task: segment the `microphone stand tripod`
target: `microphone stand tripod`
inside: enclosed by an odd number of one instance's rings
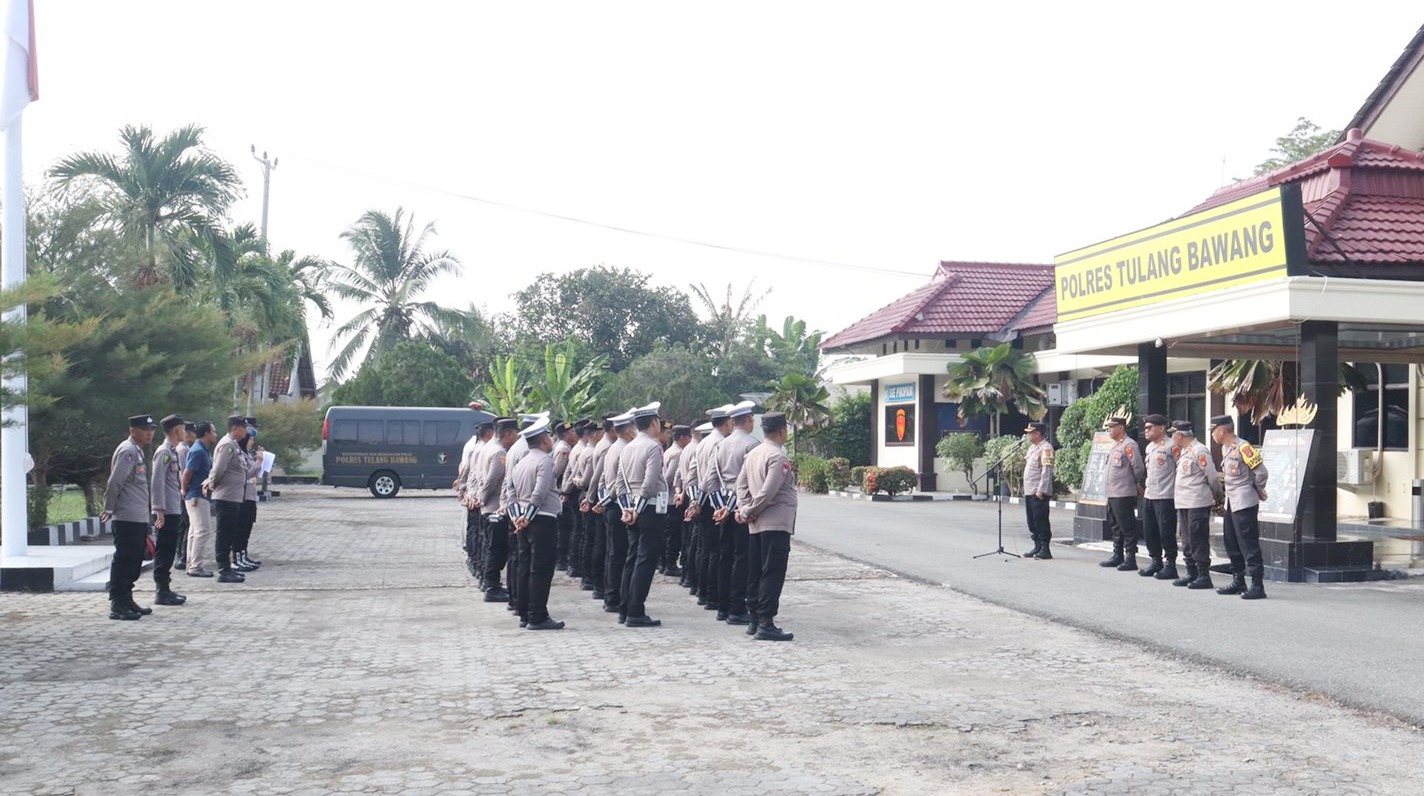
[[[1006,551],[1003,545],[1003,507],[1008,491],[1003,479],[998,477],[997,499],[998,545],[996,550],[973,556],[973,560],[993,555],[1021,558],[1020,555]],[[986,490],[988,477],[999,472],[1006,461],[1020,450],[1023,440],[1021,439],[1007,450],[1002,458],[987,468],[984,474],[979,478],[971,482],[971,487],[981,479],[985,480]]]

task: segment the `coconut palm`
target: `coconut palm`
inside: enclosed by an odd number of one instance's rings
[[[1298,372],[1278,360],[1246,359],[1229,359],[1219,363],[1208,372],[1208,386],[1211,391],[1228,396],[1240,415],[1249,414],[1252,424],[1258,424],[1267,417],[1277,414],[1285,407],[1294,403],[1298,391]],[[1348,390],[1366,390],[1369,384],[1358,369],[1350,363],[1340,363],[1338,393]]]
[[[961,422],[975,416],[989,416],[991,438],[999,436],[1000,417],[1013,407],[1034,420],[1042,418],[1047,410],[1044,390],[1032,381],[1033,357],[1007,343],[994,347],[984,347],[964,354],[961,360],[947,365],[948,378],[944,391],[945,396],[958,403],[958,416]]]
[[[360,351],[367,347],[366,362],[373,361],[398,341],[437,333],[442,324],[454,323],[461,312],[418,298],[437,276],[460,273],[462,266],[449,251],[427,251],[428,238],[435,232],[433,223],[416,230],[415,221],[398,208],[393,215],[372,209],[341,235],[355,254],[351,265],[334,265],[330,271],[330,289],[338,296],[364,306],[357,314],[337,329],[332,348],[341,345],[330,366],[332,376],[339,379],[348,371]]]
[[[98,188],[107,220],[127,235],[142,241],[148,262],[137,278],[140,284],[151,284],[160,277],[160,251],[168,250],[167,275],[179,292],[195,289],[202,281],[195,268],[198,260],[190,255],[195,240],[206,240],[214,246],[221,220],[241,191],[241,183],[234,169],[225,161],[203,148],[201,126],[187,125],[158,140],[148,126],[124,126],[119,135],[124,150],[120,156],[95,152],[80,153],[64,159],[49,171],[63,186],[78,182],[92,183]]]
[[[770,291],[763,291],[759,294],[753,294],[754,279],[744,290],[740,299],[733,306],[733,287],[729,282],[723,300],[714,299],[709,289],[703,284],[690,285],[693,293],[709,316],[706,326],[708,336],[706,351],[715,361],[727,358],[734,346],[741,340],[752,323],[752,313]]]
[[[765,401],[768,408],[785,414],[790,428],[792,440],[792,454],[794,455],[794,440],[797,428],[815,428],[830,419],[829,393],[815,378],[799,373],[791,373],[771,385],[775,392]]]

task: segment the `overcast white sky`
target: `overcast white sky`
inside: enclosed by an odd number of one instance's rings
[[[1055,254],[1163,220],[1188,209],[1229,178],[1245,176],[1300,115],[1332,128],[1345,125],[1424,19],[1414,2],[1293,2],[1095,3],[793,2],[643,3],[265,2],[40,0],[36,4],[41,100],[25,113],[27,173],[33,182],[60,157],[78,150],[114,149],[121,124],[149,124],[161,132],[188,122],[206,126],[210,147],[239,167],[249,186],[236,220],[259,219],[261,170],[248,154],[251,143],[281,159],[272,184],[270,236],[274,246],[345,261],[338,234],[367,209],[403,207],[438,226],[438,243],[463,259],[466,274],[439,285],[441,303],[511,310],[508,295],[542,271],[565,271],[600,263],[649,271],[660,283],[770,286],[763,310],[776,319],[790,313],[832,333],[924,282],[940,259],[1049,262]],[[654,233],[901,272],[881,273],[721,251],[580,225],[469,201],[462,194]],[[315,331],[320,368],[331,329]]]

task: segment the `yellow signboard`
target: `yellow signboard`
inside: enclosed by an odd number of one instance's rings
[[[1297,187],[1284,185],[1188,216],[1064,254],[1054,260],[1059,323],[1287,275],[1288,252],[1303,248],[1303,232]]]

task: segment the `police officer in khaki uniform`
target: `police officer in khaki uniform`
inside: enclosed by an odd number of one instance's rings
[[[761,418],[764,441],[747,454],[736,484],[738,498],[737,521],[747,524],[760,557],[750,563],[757,582],[754,603],[750,607],[752,619],[747,632],[758,640],[791,641],[794,634],[782,630],[775,624],[789,560],[790,538],[794,533],[798,501],[793,465],[783,450],[789,431],[786,417],[780,413],[767,413]]]
[[[1174,441],[1179,452],[1177,470],[1174,483],[1174,504],[1178,513],[1178,527],[1182,537],[1182,548],[1187,572],[1186,576],[1173,582],[1173,586],[1181,586],[1193,589],[1209,589],[1213,587],[1210,575],[1210,534],[1209,525],[1211,508],[1222,491],[1215,464],[1207,446],[1196,440],[1193,425],[1186,421],[1173,421]]]
[[[567,573],[570,578],[581,579],[584,553],[584,514],[581,510],[582,479],[584,470],[583,459],[592,450],[589,441],[589,420],[583,419],[574,424],[573,431],[576,441],[570,451],[568,465],[559,487],[565,510],[569,513],[571,526],[567,554]]]
[[[696,464],[701,438],[712,430],[709,422],[693,428],[690,440],[681,455],[673,486],[674,494],[674,504],[681,515],[683,531],[681,562],[682,576],[678,584],[689,589],[695,597],[697,590],[697,572],[698,544],[693,506],[700,498],[700,490],[695,485]]]
[[[735,487],[747,454],[760,444],[751,433],[754,427],[754,401],[743,401],[728,411],[734,430],[717,446],[716,465],[724,504],[712,517],[721,527],[719,550],[720,564],[718,586],[720,605],[717,619],[733,625],[748,625],[752,622],[747,605],[758,600],[754,592],[760,581],[751,582],[749,561],[760,558],[759,550],[752,542],[747,524],[735,519],[736,499]]]
[[[105,505],[100,517],[101,523],[111,523],[115,549],[112,560],[108,591],[110,606],[109,619],[131,621],[152,613],[152,609],[137,604],[132,597],[133,587],[141,573],[148,538],[151,505],[144,447],[152,442],[156,424],[150,414],[129,417],[129,436],[118,445],[111,459],[111,470],[105,494]]]
[[[1114,443],[1108,457],[1105,491],[1108,507],[1108,522],[1114,533],[1113,555],[1099,564],[1103,567],[1111,567],[1124,572],[1138,570],[1137,559],[1138,525],[1136,513],[1146,476],[1146,470],[1140,447],[1126,432],[1127,417],[1114,415],[1105,422]]]
[[[243,504],[247,481],[251,477],[249,461],[238,444],[246,437],[248,425],[244,416],[232,416],[227,419],[228,434],[219,441],[214,452],[212,470],[203,486],[205,494],[211,495],[216,515],[216,559],[219,569],[218,583],[245,583],[245,575],[233,569],[232,555],[241,530]]]
[[[565,571],[569,569],[570,548],[573,538],[573,523],[576,506],[563,499],[565,481],[570,480],[569,475],[573,449],[578,440],[573,424],[566,421],[560,421],[552,425],[553,448],[551,453],[555,472],[556,490],[561,496],[561,509],[557,524],[557,552],[556,571]]]
[[[1234,422],[1230,416],[1224,415],[1212,418],[1212,436],[1223,452],[1222,469],[1225,495],[1224,520],[1224,541],[1231,563],[1232,583],[1216,592],[1223,595],[1240,595],[1243,599],[1254,600],[1267,598],[1263,584],[1264,568],[1259,536],[1258,514],[1260,502],[1268,497],[1266,489],[1269,476],[1260,451],[1249,443],[1237,437],[1234,431]],[[1246,587],[1244,575],[1249,572],[1251,580],[1250,589]]]
[[[171,574],[183,522],[184,506],[181,484],[181,468],[178,449],[182,443],[185,421],[177,415],[169,415],[160,421],[167,437],[153,455],[150,494],[154,528],[157,536],[153,569],[153,576],[156,588],[155,605],[178,606],[184,604],[186,597],[171,590]]]
[[[1143,513],[1144,538],[1151,561],[1150,565],[1139,572],[1141,576],[1171,581],[1177,579],[1177,515],[1173,497],[1178,455],[1178,449],[1169,436],[1169,423],[1165,415],[1149,414],[1144,419],[1144,435],[1148,442],[1144,453],[1147,475],[1144,490]]]
[[[662,429],[658,413],[661,404],[655,402],[633,411],[635,435],[620,454],[619,470],[625,497],[621,518],[627,530],[627,548],[620,592],[623,598],[620,622],[629,627],[657,627],[662,621],[649,618],[646,612],[646,601],[662,552],[666,532],[669,497],[663,470],[663,452],[660,437]]]
[[[479,475],[478,488],[475,494],[476,505],[481,513],[484,541],[484,548],[481,556],[484,566],[483,588],[485,592],[484,601],[490,603],[507,602],[512,594],[500,586],[510,555],[508,522],[501,510],[501,496],[506,475],[507,453],[518,435],[518,422],[511,418],[498,418],[494,424],[494,438],[481,449],[476,465]]]
[[[1030,447],[1025,456],[1023,479],[1024,502],[1027,521],[1034,547],[1025,557],[1051,561],[1051,526],[1049,512],[1049,504],[1054,493],[1053,478],[1055,453],[1051,443],[1046,438],[1047,426],[1040,422],[1030,422],[1026,428]]]
[[[683,546],[683,535],[684,525],[676,496],[676,482],[682,459],[691,436],[690,426],[674,424],[668,434],[671,442],[663,452],[663,474],[665,482],[664,489],[669,495],[669,504],[665,519],[664,553],[660,571],[667,576],[681,578],[683,574],[679,566],[679,559]]]
[[[731,432],[731,421],[729,414],[733,406],[729,404],[710,410],[708,414],[712,427],[699,446],[693,481],[701,492],[701,500],[693,505],[692,510],[697,526],[699,556],[697,578],[698,582],[697,603],[708,610],[718,610],[721,602],[719,590],[720,550],[721,526],[712,519],[716,508],[713,500],[719,500],[724,487],[718,474],[716,452],[721,443]]]
[[[519,547],[516,595],[520,626],[532,630],[561,630],[565,623],[552,620],[548,612],[548,600],[558,552],[557,525],[562,506],[556,483],[554,464],[551,454],[554,445],[547,418],[539,418],[520,433],[527,444],[527,451],[510,475],[512,501],[507,508]]]
[[[623,451],[636,435],[632,410],[612,418],[616,437],[605,456],[601,478],[601,500],[604,506],[605,542],[603,603],[605,612],[623,614],[623,574],[628,552],[628,535],[621,504],[628,492],[621,474],[621,459]]]
[[[581,589],[592,592],[593,599],[604,601],[604,579],[607,538],[605,514],[607,491],[602,481],[604,465],[609,451],[617,437],[612,421],[613,414],[602,419],[594,446],[584,459],[583,494],[580,510],[584,515],[586,531],[584,573]]]

